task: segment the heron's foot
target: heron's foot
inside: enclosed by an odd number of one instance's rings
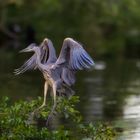
[[[31,113],[28,118],[26,122],[28,124],[36,124],[36,122],[35,115],[32,113]]]
[[[46,105],[45,103],[44,103],[37,109],[39,110],[47,106]]]
[[[32,112],[34,114],[38,113],[42,108],[46,107],[46,104],[43,103],[43,104]]]
[[[31,122],[35,120],[37,119],[35,118],[38,118],[40,111],[42,108],[46,107],[46,104],[43,103],[40,107],[36,108],[33,112],[31,112],[29,116],[28,121]]]
[[[35,110],[29,114],[29,116],[27,122],[29,124],[35,124],[36,123],[36,119],[38,116],[39,111],[37,109]]]
[[[39,114],[39,110],[37,109],[35,109],[32,113],[31,111],[30,118],[34,119],[37,118],[38,114]]]

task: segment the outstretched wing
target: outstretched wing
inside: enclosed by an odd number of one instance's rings
[[[36,54],[34,54],[26,61],[25,62],[20,68],[14,70],[15,75],[18,75],[23,73],[28,70],[35,69],[36,69]],[[35,47],[36,45],[37,44],[33,43],[31,44],[26,48],[31,47]]]
[[[56,64],[62,65],[72,70],[78,70],[87,69],[91,68],[94,64],[93,60],[92,59],[89,55],[84,49],[81,44],[80,44],[71,38],[66,38],[63,43],[63,45],[59,56],[57,60]]]
[[[26,61],[25,62],[20,68],[16,69],[15,69],[14,73],[16,74],[14,75],[18,75],[23,73],[28,70],[37,69],[37,66],[36,61],[37,57],[36,54],[34,54]],[[47,44],[47,40],[45,38],[44,41],[41,43],[40,48],[41,55],[40,58],[42,64],[45,64],[47,62],[49,53],[47,52],[49,52]],[[32,44],[27,47],[27,48],[30,47],[37,47],[35,43],[32,43]]]
[[[36,55],[34,54],[31,58],[30,56],[30,60],[29,58],[20,68],[14,70],[15,75],[18,75],[23,73],[28,70],[35,69],[36,69]]]
[[[63,45],[59,56],[56,62],[56,65],[62,66],[63,68],[62,74],[62,78],[66,84],[68,84],[70,87],[73,83],[74,85],[75,79],[75,71],[80,70],[87,69],[91,68],[94,64],[93,60],[92,59],[89,55],[84,49],[81,44],[80,44],[71,38],[66,38],[63,43]]]

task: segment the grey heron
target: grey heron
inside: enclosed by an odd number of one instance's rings
[[[33,56],[29,59],[19,68],[15,70],[15,74],[17,75],[23,73],[28,70],[33,69],[38,69],[42,72],[45,79],[44,90],[44,97],[43,104],[39,107],[41,108],[46,105],[46,98],[49,85],[52,89],[53,93],[53,107],[51,112],[55,111],[56,103],[56,98],[57,92],[59,93],[63,93],[68,91],[71,92],[71,87],[75,82],[75,74],[78,70],[89,69],[94,65],[94,61],[92,59],[79,42],[78,42],[71,38],[65,38],[63,42],[62,48],[61,50],[58,58],[56,57],[56,53],[52,43],[51,40],[46,38],[47,39],[44,39],[40,46],[35,45],[37,44],[32,44],[30,45],[26,48],[20,51],[21,52],[34,52]]]

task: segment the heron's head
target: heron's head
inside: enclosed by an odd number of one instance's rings
[[[36,50],[37,49],[37,45],[34,43],[33,43],[27,47],[19,52],[22,52],[20,53],[25,52],[32,52]]]
[[[42,43],[44,44],[48,44],[49,41],[51,41],[47,38],[45,38]]]
[[[47,38],[46,38],[42,41],[41,46],[46,46],[44,47],[42,48],[48,48],[49,43],[50,45],[51,40]]]
[[[42,42],[41,45],[49,46],[49,45],[53,46],[52,42],[49,38],[45,38]]]

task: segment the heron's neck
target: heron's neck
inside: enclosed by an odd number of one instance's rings
[[[35,52],[37,56],[36,63],[37,64],[39,69],[42,70],[44,65],[41,63],[41,59],[40,58],[41,54],[40,50],[39,50],[35,51]]]
[[[57,59],[55,50],[53,45],[51,41],[49,41],[48,44],[48,57],[49,55],[47,62],[48,63],[52,63],[56,62]]]

